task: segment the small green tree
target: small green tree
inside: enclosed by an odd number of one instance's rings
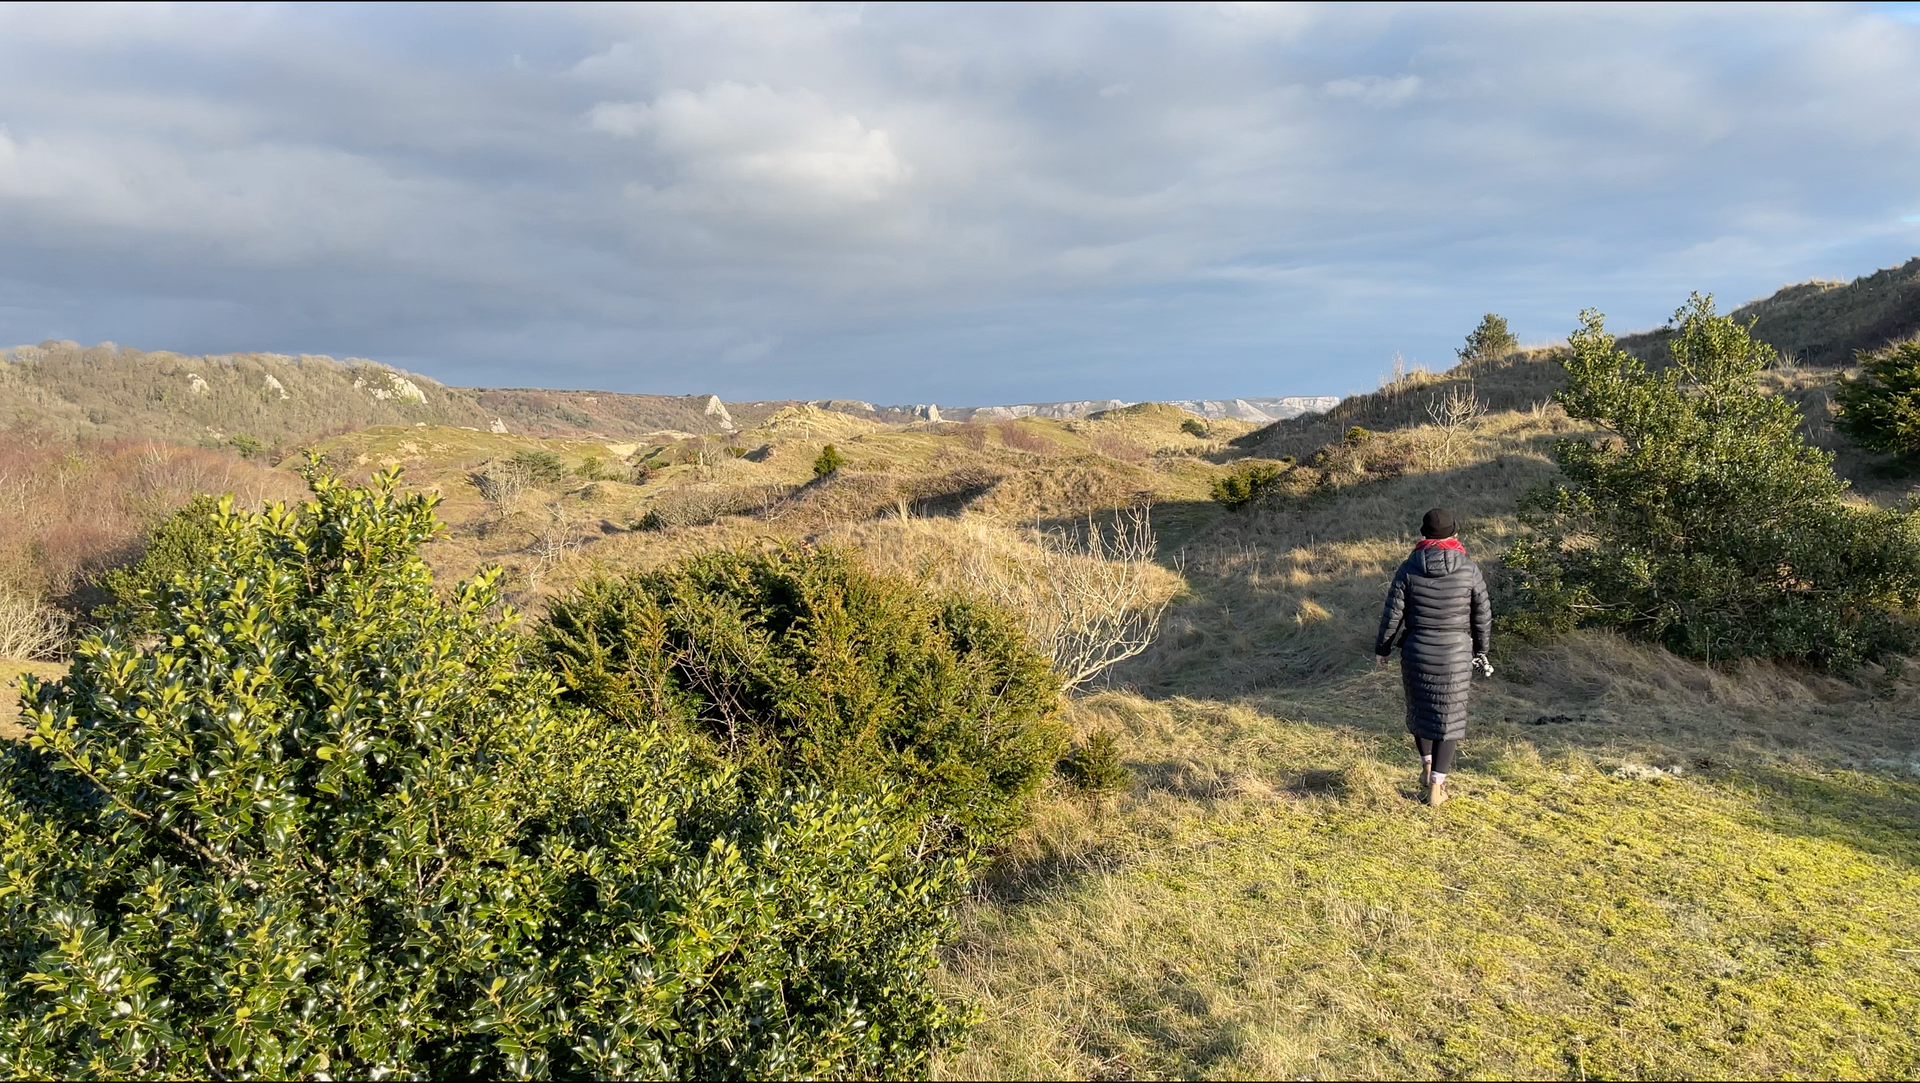
[[[827,477],[838,471],[844,465],[846,460],[833,444],[826,444],[813,466],[813,471],[816,477],[821,478]]]
[[[1836,425],[1860,444],[1872,450],[1920,458],[1920,338],[1895,344],[1873,353],[1861,353],[1859,360],[1865,371],[1859,379],[1842,378],[1838,383],[1835,397],[1840,410]]]
[[[1209,434],[1210,430],[1208,423],[1200,418],[1196,417],[1188,417],[1182,421],[1180,428],[1184,433],[1196,437],[1204,438]]]
[[[57,684],[26,683],[28,742],[0,749],[0,1070],[9,1077],[874,1077],[919,1074],[955,1027],[930,978],[967,856],[927,857],[895,794],[850,799],[799,790],[752,799],[727,770],[697,770],[686,743],[656,725],[623,723],[561,704],[551,676],[517,663],[521,645],[491,572],[441,595],[417,550],[437,530],[432,498],[398,495],[396,471],[357,489],[313,471],[311,504],[244,514],[221,502],[194,564],[143,592],[159,636],[112,625],[78,645],[71,673]]]
[[[1842,665],[1902,648],[1911,638],[1906,616],[1920,599],[1920,539],[1914,515],[1850,505],[1828,455],[1803,443],[1793,403],[1760,390],[1756,376],[1775,354],[1697,293],[1676,315],[1671,367],[1657,374],[1615,346],[1598,312],[1586,311],[1570,341],[1567,388],[1556,396],[1572,418],[1596,424],[1612,435],[1603,439],[1561,441],[1554,453],[1566,480],[1530,496],[1521,506],[1527,533],[1507,556],[1528,606],[1526,619],[1552,631],[1582,625],[1614,628],[1663,643],[1678,653],[1715,660],[1758,655]]]
[[[220,498],[202,494],[150,529],[141,557],[131,565],[108,570],[97,582],[111,600],[94,611],[95,618],[102,621],[118,621],[133,629],[146,632],[157,631],[156,619],[165,589],[176,576],[191,574],[204,561],[215,544]]]
[[[258,438],[251,435],[242,433],[229,437],[228,445],[244,458],[251,459],[258,457],[266,452],[266,444]]]
[[[544,449],[522,449],[515,452],[510,461],[513,467],[521,472],[529,483],[537,486],[557,483],[564,479],[568,472],[562,459],[557,453]]]
[[[1237,510],[1250,504],[1262,495],[1281,475],[1281,467],[1272,463],[1255,462],[1238,464],[1232,472],[1213,480],[1210,487],[1212,500],[1229,508]]]
[[[1496,360],[1512,353],[1518,348],[1518,339],[1510,332],[1506,318],[1488,312],[1477,327],[1467,337],[1463,346],[1455,352],[1462,363],[1471,363]]]

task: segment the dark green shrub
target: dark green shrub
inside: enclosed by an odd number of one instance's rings
[[[1546,633],[1583,625],[1613,628],[1662,643],[1677,653],[1714,660],[1764,655],[1841,666],[1902,649],[1912,640],[1907,616],[1920,599],[1920,535],[1913,515],[1851,506],[1826,454],[1803,443],[1793,402],[1761,392],[1756,377],[1775,353],[1697,294],[1675,317],[1671,367],[1656,375],[1614,345],[1597,312],[1585,312],[1565,363],[1570,384],[1556,396],[1571,417],[1606,428],[1609,439],[1562,441],[1554,453],[1567,480],[1531,495],[1521,509],[1528,532],[1506,557],[1527,608],[1521,624]]]
[[[1360,426],[1353,426],[1346,431],[1343,437],[1343,445],[1348,448],[1358,448],[1365,444],[1372,438],[1373,434],[1370,430]]]
[[[144,647],[121,625],[82,641],[69,677],[25,690],[30,741],[0,750],[0,1073],[16,1077],[870,1077],[920,1074],[954,1024],[928,981],[964,857],[928,858],[894,794],[849,799],[801,792],[754,800],[727,771],[697,771],[685,742],[658,726],[629,726],[561,704],[551,676],[515,663],[521,642],[500,606],[495,572],[440,595],[417,549],[437,529],[430,498],[397,496],[393,472],[358,490],[313,473],[314,500],[302,510],[239,514],[223,504],[197,563],[154,592],[159,642]]]
[[[118,621],[139,631],[155,631],[165,589],[176,575],[193,573],[213,548],[219,531],[220,498],[202,494],[153,527],[146,538],[142,557],[129,566],[111,569],[99,578],[98,585],[112,600],[94,611],[94,618],[103,621]]]
[[[578,476],[589,481],[616,480],[616,475],[608,470],[606,464],[599,458],[595,456],[586,456],[574,472]]]
[[[1463,345],[1456,353],[1460,361],[1468,364],[1500,359],[1518,350],[1518,339],[1510,332],[1507,320],[1493,313],[1487,313],[1475,330],[1468,335]]]
[[[1024,801],[1055,764],[1063,744],[1054,716],[1060,682],[1007,615],[964,599],[930,597],[915,584],[866,573],[840,552],[822,551],[725,551],[703,554],[659,571],[592,581],[552,604],[536,640],[575,702],[636,725],[667,718],[701,737],[714,760],[740,764],[762,793],[810,783],[866,792],[896,783],[920,813],[973,839],[990,839],[1024,815]]]
[[[535,485],[549,485],[560,482],[568,474],[564,462],[557,453],[543,449],[522,449],[515,452],[510,461],[523,475],[528,483]]]
[[[845,463],[845,459],[833,444],[826,444],[813,466],[813,471],[816,477],[824,478],[838,471]]]
[[[1836,426],[1868,449],[1920,458],[1920,338],[1896,344],[1871,354],[1862,354],[1859,359],[1866,372],[1858,379],[1841,378],[1834,397],[1840,409]]]
[[[247,434],[236,434],[228,439],[227,444],[244,458],[251,459],[258,457],[266,451],[266,444],[258,438]]]
[[[1084,743],[1075,746],[1059,765],[1058,770],[1066,780],[1077,788],[1092,794],[1107,794],[1125,788],[1132,775],[1120,758],[1117,736],[1110,730],[1100,730],[1090,735]]]
[[[1195,417],[1190,417],[1183,420],[1180,427],[1183,432],[1196,437],[1206,437],[1210,430],[1208,424],[1202,419]]]
[[[1214,480],[1211,486],[1211,499],[1232,509],[1239,509],[1256,500],[1281,475],[1281,467],[1271,463],[1241,463],[1230,473]]]

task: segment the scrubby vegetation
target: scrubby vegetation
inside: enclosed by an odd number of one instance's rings
[[[0,1070],[18,1076],[873,1076],[915,1071],[952,1031],[955,1018],[926,984],[964,857],[927,857],[891,790],[860,798],[797,789],[750,796],[723,765],[698,764],[673,731],[567,707],[547,674],[515,663],[519,643],[490,574],[439,598],[417,550],[437,530],[431,498],[399,496],[392,472],[360,490],[315,472],[311,504],[244,514],[223,501],[197,565],[152,593],[153,623],[167,633],[150,647],[119,623],[82,641],[68,677],[25,687],[32,741],[0,753],[0,906],[7,923],[0,935]]]
[[[637,728],[661,723],[700,742],[707,760],[738,765],[760,794],[812,785],[857,792],[896,792],[938,832],[977,846],[1019,824],[1028,798],[1065,749],[1053,719],[1060,683],[1007,615],[962,597],[932,598],[908,581],[873,575],[840,551],[713,551],[646,574],[594,580],[554,602],[537,634],[540,648],[574,702]]]
[[[1755,380],[1775,352],[1697,295],[1675,318],[1671,365],[1658,375],[1614,345],[1598,313],[1586,312],[1565,363],[1571,382],[1557,398],[1573,419],[1599,425],[1607,436],[1561,441],[1554,456],[1565,478],[1529,499],[1524,518],[1530,530],[1508,557],[1533,618],[1555,632],[1582,625],[1616,629],[1655,640],[1682,655],[1723,660],[1757,655],[1846,666],[1904,649],[1912,642],[1911,613],[1920,599],[1920,523],[1909,511],[1862,508],[1845,500],[1846,483],[1831,470],[1832,456],[1806,445],[1799,431],[1801,417],[1788,399],[1764,393]]]

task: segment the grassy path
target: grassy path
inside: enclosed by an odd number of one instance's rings
[[[1098,810],[1063,794],[1050,799],[1024,848],[970,908],[949,968],[952,990],[984,1013],[969,1047],[940,1065],[946,1077],[1488,1077],[1915,1076],[1920,1064],[1920,781],[1790,759],[1713,765],[1675,775],[1628,769],[1580,747],[1546,748],[1510,727],[1484,727],[1456,773],[1460,798],[1436,811],[1415,803],[1411,766],[1381,682],[1358,679],[1327,689],[1310,704],[1275,700],[1239,705],[1106,694],[1080,704],[1079,725],[1118,727],[1137,777],[1133,790]]]

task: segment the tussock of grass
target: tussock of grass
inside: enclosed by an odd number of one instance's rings
[[[1899,1076],[1920,1070],[1920,1045],[1910,1025],[1919,1012],[1920,782],[1803,765],[1633,780],[1612,774],[1597,751],[1512,737],[1474,740],[1455,778],[1461,795],[1438,811],[1415,804],[1412,754],[1402,751],[1393,695],[1372,675],[1324,689],[1307,713],[1287,699],[1235,705],[1107,694],[1081,704],[1079,725],[1117,727],[1137,784],[1105,813],[1062,794],[965,916],[965,934],[950,954],[950,988],[985,1014],[970,1047],[940,1065],[945,1077],[1803,1076]]]

